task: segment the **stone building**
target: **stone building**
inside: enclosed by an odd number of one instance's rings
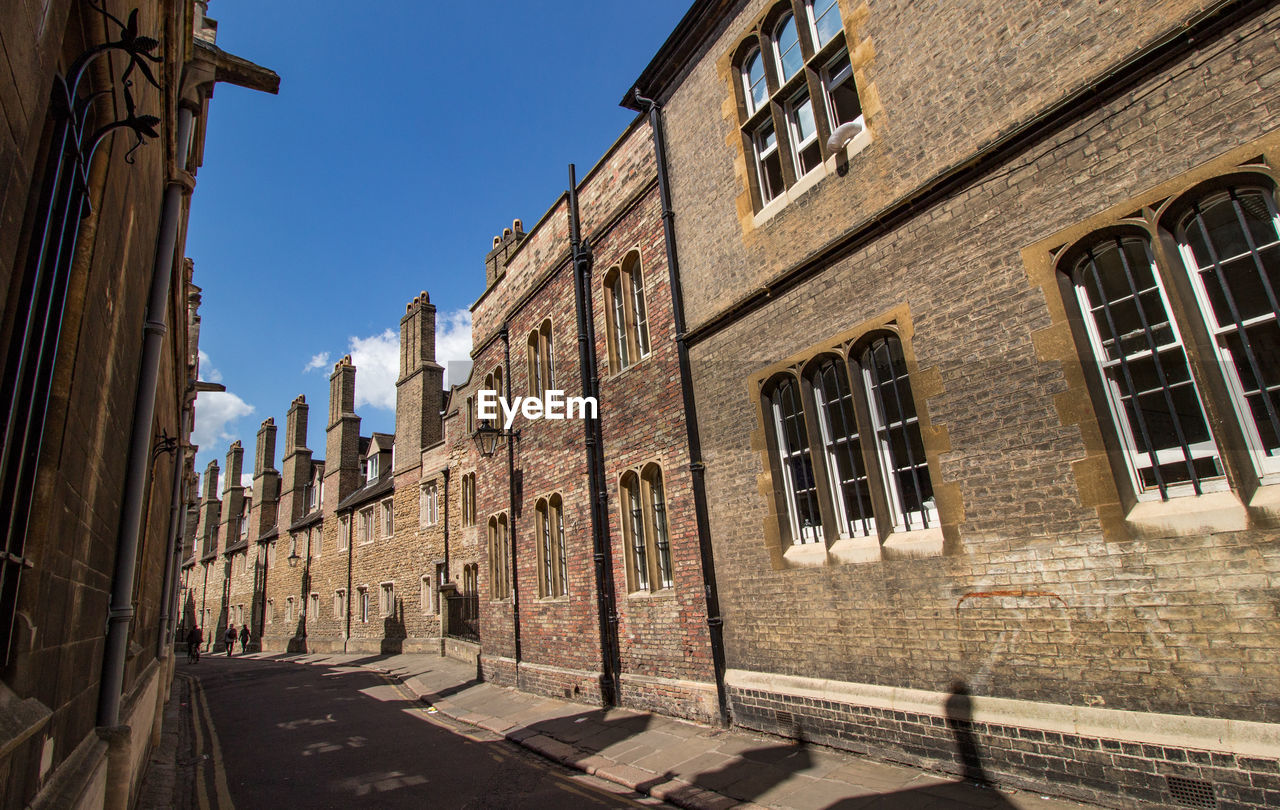
[[[661,121],[688,324],[686,335],[705,470],[709,521],[724,630],[728,702],[734,724],[935,768],[1120,805],[1137,798],[1199,806],[1274,806],[1280,733],[1280,620],[1274,603],[1280,569],[1279,229],[1276,189],[1280,152],[1280,12],[1273,3],[1068,0],[1054,5],[828,0],[697,1],[622,102]]]
[[[53,0],[0,5],[0,224],[0,531],[0,775],[0,807],[128,807],[136,796],[150,749],[159,739],[161,710],[171,683],[178,544],[186,527],[193,452],[189,441],[198,366],[199,291],[183,253],[190,196],[202,157],[209,99],[218,80],[274,93],[279,77],[216,47],[216,22],[204,16],[204,2]]]

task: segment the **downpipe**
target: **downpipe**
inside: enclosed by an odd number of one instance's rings
[[[182,158],[179,162],[179,176],[170,180],[164,192],[158,242],[146,313],[141,366],[132,420],[132,436],[126,468],[126,482],[122,502],[122,516],[114,569],[97,714],[97,726],[118,726],[130,627],[133,618],[132,595],[136,571],[136,560],[143,520],[143,506],[147,495],[156,391],[164,336],[167,330],[165,324],[183,197],[191,191],[192,181],[185,171],[194,113],[184,104],[178,111],[177,143],[184,145]]]
[[[694,391],[686,337],[687,333],[674,229],[674,213],[671,203],[661,108],[655,101],[644,97],[635,89],[634,99],[647,109],[654,143],[666,254],[671,293],[682,398],[690,459],[689,467],[692,481],[695,516],[714,674],[721,721],[727,726],[730,720],[725,679],[725,659],[723,637],[723,620],[720,614],[710,534],[705,483],[705,466],[703,462]]]
[[[597,609],[605,690],[604,700],[605,704],[616,704],[620,697],[620,655],[618,645],[611,545],[608,536],[602,441],[598,412],[595,418],[584,420],[584,448],[587,456],[590,508],[598,605]],[[578,333],[579,358],[584,396],[599,400],[599,382],[595,351],[590,279],[593,259],[590,247],[581,240],[575,165],[569,164],[569,199],[571,258],[573,265]]]

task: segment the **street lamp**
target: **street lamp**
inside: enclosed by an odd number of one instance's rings
[[[290,555],[286,558],[288,563],[291,568],[296,568],[301,560],[301,556],[298,554],[296,545],[292,550]]]
[[[506,431],[500,429],[490,422],[481,422],[472,435],[478,449],[482,456],[486,458],[492,457],[496,451],[498,445],[506,435]]]

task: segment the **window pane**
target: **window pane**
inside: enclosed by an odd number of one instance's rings
[[[658,570],[659,588],[666,588],[672,587],[673,583],[667,520],[665,512],[665,497],[661,475],[656,472],[650,479],[650,491]]]
[[[614,338],[615,350],[619,365],[619,370],[627,367],[630,363],[628,342],[626,337],[625,316],[625,304],[623,296],[622,280],[620,273],[612,285],[613,308],[614,322]]]
[[[638,483],[633,479],[626,487],[626,507],[628,511],[627,517],[631,520],[631,541],[636,590],[647,590],[650,584],[649,580],[648,559],[642,509],[638,491]]]
[[[846,50],[828,64],[822,75],[823,84],[827,97],[829,114],[833,128],[859,119],[862,113],[851,68],[849,56]]]
[[[837,0],[815,0],[811,6],[819,49],[827,43],[843,28]]]
[[[930,477],[900,341],[895,337],[887,336],[877,340],[865,349],[860,359],[886,482],[889,498],[898,514],[894,517],[896,525],[907,530],[926,528],[936,524],[937,518]]]
[[[851,536],[867,536],[873,534],[876,526],[862,451],[861,440],[855,420],[852,395],[845,371],[832,359],[820,365],[815,381],[815,395],[818,400],[829,468],[832,473],[836,513],[842,517],[842,531]]]
[[[780,71],[783,83],[788,80],[803,66],[803,58],[799,45],[797,31],[794,17],[788,15],[785,20],[777,29],[776,42]]]
[[[1117,237],[1095,244],[1075,268],[1075,281],[1090,336],[1129,463],[1134,471],[1139,493],[1156,490],[1165,498],[1169,485],[1190,484],[1198,491],[1202,478],[1219,476],[1223,473],[1181,341],[1171,318],[1148,242],[1143,238]]]
[[[1248,442],[1268,472],[1280,467],[1270,459],[1280,457],[1280,367],[1277,353],[1280,346],[1280,305],[1277,301],[1277,289],[1280,285],[1280,220],[1273,197],[1263,189],[1233,189],[1196,205],[1183,225],[1185,244],[1183,255],[1199,295],[1209,329],[1215,335],[1216,347],[1231,389],[1233,404],[1243,424]]]
[[[744,67],[744,79],[749,110],[754,113],[767,101],[768,92],[761,52],[757,50],[747,60]]]
[[[557,595],[563,595],[567,593],[567,553],[563,519],[563,505],[558,501],[554,501],[553,508],[555,518],[554,523],[556,534],[556,543],[557,559],[559,570],[559,578]]]
[[[785,489],[792,526],[794,543],[818,542],[821,536],[821,516],[803,411],[797,384],[788,378],[775,389],[772,401]]]
[[[631,290],[634,320],[636,328],[636,339],[640,357],[649,355],[649,345],[647,331],[647,313],[642,279],[638,267],[633,267],[628,274]]]

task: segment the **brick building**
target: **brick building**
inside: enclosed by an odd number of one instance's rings
[[[198,366],[199,288],[193,284],[193,264],[183,256],[189,202],[202,156],[209,100],[218,80],[274,93],[279,77],[217,48],[215,22],[204,16],[204,2],[51,0],[39,3],[4,3],[0,13],[0,278],[0,522],[4,535],[0,574],[0,808],[128,807],[137,793],[172,677],[178,543],[187,527],[193,451],[189,441]]]
[[[510,398],[558,390],[571,397],[594,391],[598,404],[599,437],[584,433],[584,421],[514,418],[513,433],[491,457],[474,457],[475,521],[486,543],[488,564],[479,569],[481,663],[486,678],[536,692],[657,709],[682,716],[711,720],[719,713],[709,642],[702,562],[695,521],[656,168],[648,123],[639,116],[579,184],[576,203],[565,193],[527,233],[518,220],[498,238],[486,259],[486,289],[473,307],[473,370],[470,390],[453,392],[471,422],[480,419],[479,390],[495,390]],[[573,250],[574,230],[580,232],[585,249]],[[593,519],[592,498],[603,508]],[[593,473],[592,446],[600,448]]]
[[[735,724],[889,758],[1120,805],[1135,799],[1274,807],[1280,734],[1280,621],[1275,604],[1280,563],[1277,281],[1280,277],[1276,182],[1280,156],[1280,9],[1253,2],[1067,2],[1034,8],[1025,4],[714,0],[696,2],[623,101],[655,115],[664,131],[697,411],[724,634],[729,705]]]

